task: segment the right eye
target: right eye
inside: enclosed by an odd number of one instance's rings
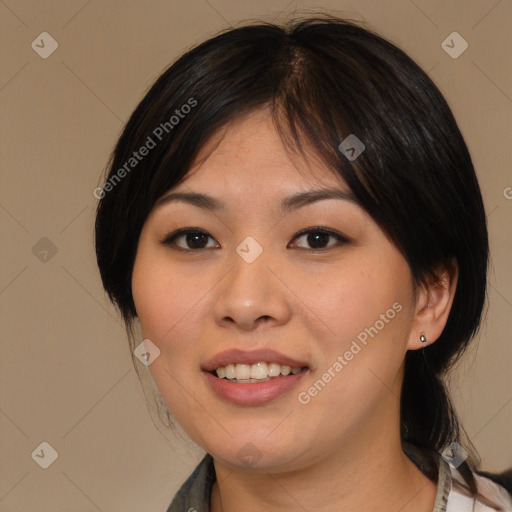
[[[205,230],[197,228],[182,228],[166,236],[161,242],[164,245],[169,246],[174,249],[182,251],[191,251],[196,252],[199,250],[213,248],[207,246],[208,237],[214,240]],[[176,242],[182,238],[184,245],[180,245]]]

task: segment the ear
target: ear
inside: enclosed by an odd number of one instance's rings
[[[435,273],[435,277],[428,278],[427,283],[418,288],[417,292],[413,326],[408,340],[407,349],[412,350],[416,350],[433,343],[439,338],[447,322],[454,298],[457,284],[458,274],[458,266],[456,260],[452,261],[436,269]],[[423,336],[426,341],[421,341]]]

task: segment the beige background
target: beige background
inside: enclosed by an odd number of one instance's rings
[[[92,0],[1,0],[0,4],[1,56],[0,93],[2,173],[0,195],[0,223],[2,231],[0,283],[1,332],[0,387],[0,511],[149,512],[164,511],[178,487],[203,454],[166,431],[158,432],[151,419],[132,364],[122,324],[102,292],[93,251],[94,188],[124,122],[160,71],[186,49],[218,31],[247,18],[284,19],[296,9],[322,10],[366,22],[408,52],[434,79],[451,105],[471,152],[480,179],[489,220],[493,260],[487,320],[476,348],[461,367],[454,385],[455,398],[469,435],[481,453],[484,469],[499,470],[512,465],[511,421],[512,417],[512,270],[510,265],[512,205],[511,143],[512,77],[510,70],[512,50],[512,2],[508,0],[368,0],[309,2],[282,0],[247,1],[225,0],[150,1]],[[444,51],[440,43],[455,30],[470,44],[467,50],[455,60]],[[45,30],[58,42],[58,49],[44,60],[30,45]],[[58,452],[58,459],[45,470],[30,455],[44,440]]]

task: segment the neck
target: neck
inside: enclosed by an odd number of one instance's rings
[[[318,512],[333,512],[341,510],[348,512],[359,512],[369,510],[380,512],[398,511],[403,512],[432,512],[437,486],[424,475],[408,458],[401,449],[398,422],[380,422],[368,433],[368,428],[357,430],[343,445],[340,450],[333,452],[314,463],[293,471],[283,472],[269,470],[259,471],[239,471],[215,461],[217,480],[212,490],[210,507],[213,512],[231,512],[242,509],[247,512],[314,510]]]

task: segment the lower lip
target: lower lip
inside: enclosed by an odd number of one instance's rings
[[[271,380],[259,383],[251,383],[241,384],[221,379],[208,372],[204,372],[211,387],[216,394],[221,398],[233,404],[240,405],[255,406],[265,404],[291,391],[300,381],[309,370],[304,370],[297,374],[285,376],[271,379]]]

